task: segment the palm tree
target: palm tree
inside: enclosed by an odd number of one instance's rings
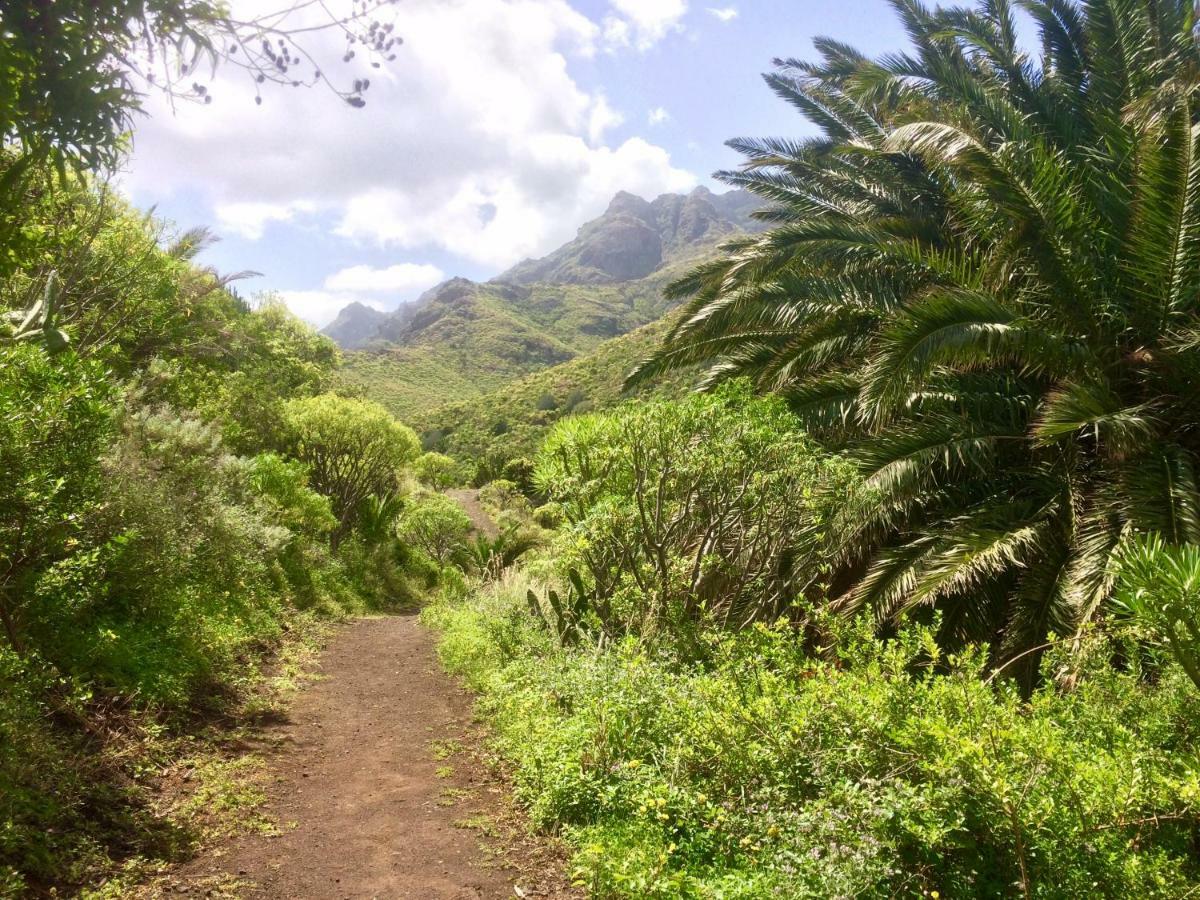
[[[914,49],[872,60],[835,41],[818,40],[819,64],[780,59],[766,82],[820,130],[813,139],[732,140],[748,161],[720,178],[763,197],[768,230],[727,243],[721,258],[697,269],[669,289],[687,303],[663,346],[631,376],[634,381],[677,367],[708,363],[707,383],[738,375],[788,396],[814,433],[847,452],[864,474],[864,495],[832,524],[827,550],[840,572],[837,606],[849,612],[870,607],[882,622],[924,605],[942,609],[946,641],[989,639],[1010,656],[1092,619],[1111,593],[1114,553],[1135,532],[1158,532],[1170,543],[1200,541],[1196,454],[1200,446],[1200,65],[1191,0],[985,0],[970,8],[929,10],[916,0],[893,0]],[[1035,59],[1018,46],[1016,17],[1024,11],[1041,31],[1041,53]]]

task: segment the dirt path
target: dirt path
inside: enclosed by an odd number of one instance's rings
[[[460,504],[471,520],[475,529],[490,539],[495,539],[499,533],[498,527],[479,501],[479,490],[470,488],[446,490],[446,495]]]
[[[504,787],[471,750],[479,737],[472,727],[470,697],[439,669],[433,650],[433,637],[410,616],[359,620],[339,631],[322,658],[321,679],[298,698],[286,721],[272,728],[279,749],[267,760],[274,776],[265,813],[281,827],[279,835],[248,835],[214,849],[180,870],[173,891],[184,894],[298,900],[333,898],[419,898],[457,900],[492,898],[572,896],[553,852],[514,829]]]

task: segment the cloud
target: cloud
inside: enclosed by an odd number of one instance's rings
[[[687,0],[609,0],[613,12],[604,19],[604,39],[609,48],[631,46],[643,51],[648,50],[669,34],[682,29],[682,20],[687,11]]]
[[[298,213],[308,213],[315,210],[313,204],[303,201],[281,203],[259,202],[235,202],[218,204],[215,209],[219,227],[224,230],[251,240],[259,240],[263,235],[268,222],[291,222]]]
[[[393,309],[400,303],[413,299],[421,292],[445,280],[445,274],[439,267],[429,264],[402,263],[382,268],[360,265],[344,268],[326,277],[320,290],[281,290],[276,292],[292,312],[319,328],[329,324],[344,307],[353,302],[359,302],[382,311]],[[386,301],[377,295],[386,295]]]
[[[316,290],[281,290],[278,295],[293,313],[318,328],[322,328],[330,323],[345,306],[356,301],[385,312],[388,307],[377,300],[344,293]]]
[[[610,107],[605,96],[602,94],[597,96],[590,112],[588,124],[588,134],[590,143],[594,145],[602,143],[604,132],[623,123],[624,115]]]
[[[470,177],[460,180],[457,191],[434,207],[422,191],[401,191],[384,187],[358,194],[348,204],[337,231],[342,236],[412,249],[438,241],[475,261],[503,267],[525,257],[542,254],[571,238],[578,223],[599,213],[619,189],[643,195],[690,189],[698,181],[692,174],[671,166],[666,151],[639,138],[631,138],[616,148],[590,148],[582,138],[563,135],[542,135],[530,139],[512,172],[490,172],[486,178]],[[530,204],[525,198],[542,195],[542,203]]]
[[[738,8],[730,6],[718,8],[708,7],[707,11],[713,16],[724,23],[730,22],[738,17],[739,13]]]
[[[607,40],[601,27],[562,0],[406,0],[395,8],[397,31],[406,40],[395,61],[376,71],[361,60],[342,65],[343,44],[335,34],[314,33],[305,45],[337,83],[369,76],[366,109],[354,110],[326,89],[264,89],[262,106],[254,105],[254,89],[236,68],[223,68],[209,87],[214,102],[201,108],[184,104],[174,117],[161,97],[148,98],[150,117],[139,124],[126,186],[141,203],[176,194],[200,198],[224,230],[253,239],[272,223],[293,223],[303,214],[305,226],[364,245],[424,253],[441,251],[501,270],[525,256],[542,255],[572,237],[580,223],[601,213],[614,192],[624,189],[648,195],[691,187],[697,178],[673,164],[667,150],[636,137],[609,146],[605,137],[621,118],[601,92],[583,87],[571,75],[571,64],[592,55]],[[682,0],[614,0],[614,10],[627,17],[633,41],[647,40],[674,27],[686,7]],[[296,301],[317,304],[316,295]],[[235,12],[248,0],[235,0]]]
[[[402,263],[383,268],[373,268],[364,264],[343,269],[327,277],[323,286],[330,291],[376,293],[396,293],[411,294],[423,291],[445,280],[445,273],[437,266],[425,264]]]
[[[671,117],[668,111],[663,107],[659,106],[650,110],[648,114],[648,123],[653,126],[661,125],[667,122]]]

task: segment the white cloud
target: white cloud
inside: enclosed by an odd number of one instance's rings
[[[666,191],[683,191],[696,185],[696,177],[671,165],[666,151],[639,138],[631,138],[616,148],[590,148],[582,138],[563,135],[542,135],[530,139],[513,172],[491,172],[486,178],[463,178],[456,192],[435,208],[421,192],[404,192],[385,187],[359,194],[350,201],[337,232],[344,236],[412,249],[439,241],[476,261],[502,268],[521,258],[541,254],[571,238],[578,223],[599,213],[619,189],[650,196]],[[531,205],[522,199],[540,192],[547,194],[545,204]],[[484,209],[495,212],[489,218],[481,213]]]
[[[383,268],[373,268],[364,264],[343,269],[327,277],[323,286],[330,291],[376,293],[396,293],[411,294],[423,291],[445,280],[445,273],[437,266],[426,264],[403,263]]]
[[[668,111],[664,107],[660,106],[650,110],[648,114],[648,123],[653,126],[661,125],[669,121],[671,117]]]
[[[604,40],[611,47],[633,46],[642,51],[649,49],[669,34],[682,29],[682,20],[687,11],[687,0],[609,0],[614,13],[606,17],[604,23]]]
[[[715,8],[711,7],[707,8],[708,12],[723,23],[728,23],[738,17],[739,13],[737,7],[727,7]]]
[[[223,69],[209,88],[214,102],[201,108],[184,105],[174,118],[160,97],[149,98],[151,116],[139,125],[127,186],[146,203],[177,192],[208,204],[224,229],[254,238],[271,222],[290,222],[305,212],[305,223],[361,242],[421,252],[435,248],[501,269],[528,255],[542,255],[570,238],[582,222],[600,213],[618,189],[649,195],[691,187],[696,177],[672,164],[668,151],[637,137],[611,147],[603,142],[620,117],[600,92],[583,88],[570,74],[571,61],[591,55],[606,40],[600,27],[562,0],[407,0],[396,7],[397,32],[406,40],[394,62],[379,70],[338,63],[345,46],[333,34],[314,34],[306,46],[339,84],[364,75],[372,80],[365,109],[355,110],[324,89],[265,89],[261,108],[238,69]],[[628,18],[636,42],[670,30],[686,8],[682,0],[614,0],[616,10]],[[326,0],[334,10],[350,0]],[[320,303],[314,296],[296,302]]]
[[[588,127],[589,142],[595,145],[603,141],[604,132],[623,123],[625,117],[609,105],[606,97],[602,93],[596,97],[589,116]]]
[[[293,220],[298,213],[310,213],[316,208],[311,203],[303,201],[281,203],[261,202],[243,202],[221,203],[216,206],[215,211],[220,228],[251,240],[259,240],[263,235],[268,222],[288,222]]]
[[[342,308],[352,302],[357,301],[382,311],[387,308],[379,301],[343,293],[315,290],[284,290],[277,292],[288,308],[298,316],[318,328],[322,328],[333,320]]]

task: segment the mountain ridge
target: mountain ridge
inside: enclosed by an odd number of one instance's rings
[[[486,282],[475,282],[457,275],[423,292],[417,299],[387,314],[356,301],[346,305],[322,331],[345,349],[360,349],[376,341],[397,343],[421,328],[420,310],[434,301],[450,301],[479,286],[527,286],[538,283],[557,284],[613,284],[645,278],[700,243],[712,243],[739,231],[753,230],[754,223],[749,214],[757,202],[745,190],[715,194],[703,185],[686,194],[661,194],[652,201],[622,190],[615,195],[602,215],[582,225],[573,239],[542,258],[524,260]]]
[[[620,191],[602,215],[579,227],[576,237],[541,259],[524,261],[486,282],[453,277],[426,291],[420,298],[379,319],[377,312],[356,310],[339,318],[338,331],[359,338],[348,350],[344,381],[383,401],[400,418],[411,418],[445,403],[476,398],[533,372],[559,365],[596,349],[600,344],[660,319],[674,305],[663,297],[665,286],[711,255],[728,238],[756,227],[750,216],[758,201],[740,190],[718,195],[702,187],[685,194],[663,194],[651,201]],[[356,329],[355,317],[361,317],[365,325]],[[373,326],[371,337],[361,336]]]

